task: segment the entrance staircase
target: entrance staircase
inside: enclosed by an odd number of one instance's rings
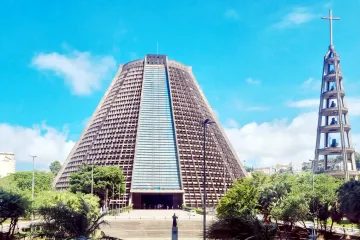
[[[182,210],[131,210],[130,213],[123,213],[118,216],[107,216],[106,219],[111,225],[102,227],[102,229],[105,233],[107,235],[120,238],[125,240],[129,239],[133,240],[138,239],[171,239],[172,219],[172,215],[175,213],[178,217],[177,221],[178,225],[178,233],[179,239],[189,240],[202,239],[203,220],[202,215],[195,214],[195,216],[189,216],[189,213]],[[210,224],[214,220],[214,216],[207,216],[207,224]]]

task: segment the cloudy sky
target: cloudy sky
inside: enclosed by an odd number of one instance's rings
[[[278,163],[293,163],[297,165],[314,157],[315,135],[323,58],[329,44],[329,23],[319,18],[328,14],[329,7],[342,20],[334,22],[334,45],[340,55],[350,113],[350,120],[355,148],[360,149],[360,72],[357,63],[360,47],[360,35],[356,27],[360,25],[360,0],[334,1],[287,0],[231,1],[201,0],[165,1],[103,1],[89,0],[69,1],[21,1],[4,0],[0,9],[1,22],[0,41],[0,78],[1,84],[0,107],[0,151],[15,152],[18,170],[30,169],[30,154],[38,155],[36,168],[45,169],[52,160],[64,161],[116,72],[118,64],[143,57],[147,53],[156,53],[157,41],[159,52],[192,67],[198,81],[240,157],[252,166],[272,166]]]

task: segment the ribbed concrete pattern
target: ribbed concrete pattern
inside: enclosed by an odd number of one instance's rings
[[[240,162],[219,123],[216,119],[192,72],[190,67],[168,59],[166,55],[147,55],[144,59],[133,61],[121,66],[119,70],[74,147],[55,180],[57,190],[68,188],[70,174],[77,171],[79,166],[84,164],[111,165],[119,166],[123,170],[126,181],[126,193],[121,196],[122,206],[130,204],[132,177],[137,178],[133,184],[134,192],[139,195],[155,191],[184,194],[184,205],[195,207],[202,207],[203,191],[203,132],[202,121],[208,118],[217,122],[213,125],[208,126],[207,137],[206,159],[207,167],[207,206],[214,206],[236,178],[245,176],[246,172]],[[146,92],[145,85],[147,72],[144,76],[144,69],[149,70],[156,66],[161,70],[161,74],[151,80],[154,85],[156,79],[165,83],[167,78],[168,90],[165,84],[162,85],[161,96],[152,95],[156,89],[150,86],[150,92]],[[161,118],[155,107],[161,104],[167,103],[171,105],[160,105],[171,111],[161,112]],[[148,107],[144,113],[139,114],[141,103]],[[142,127],[138,128],[138,124],[143,124],[145,130],[152,133],[142,135]],[[180,198],[178,194],[173,202],[176,207]],[[136,154],[135,166],[139,171],[133,174],[134,160]],[[150,123],[155,127],[151,131]],[[138,198],[138,204],[144,204]],[[171,91],[167,96],[164,91]],[[139,147],[135,150],[137,143]],[[162,138],[167,135],[167,139]]]
[[[144,60],[137,60],[124,65],[120,68],[118,73],[113,80],[111,84],[80,137],[55,180],[57,189],[66,189],[69,182],[69,175],[73,172],[77,172],[77,166],[84,164],[109,165],[114,165],[122,168],[126,182],[126,193],[122,195],[121,201],[123,206],[128,203],[131,183],[138,119],[143,78]]]
[[[177,137],[183,186],[185,193],[185,203],[187,206],[202,207],[203,191],[203,130],[202,121],[207,118],[215,121],[215,117],[212,112],[200,90],[195,79],[192,74],[190,68],[180,66],[176,63],[170,62],[168,68],[171,90]],[[236,178],[245,176],[245,172],[241,167],[234,152],[223,131],[219,123],[207,127],[207,146],[206,151],[207,173],[207,205],[212,206],[216,205],[218,201]]]

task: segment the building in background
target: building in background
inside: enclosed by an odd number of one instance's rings
[[[275,168],[277,173],[290,172],[294,171],[293,170],[293,168],[292,163],[288,163],[290,164],[285,165],[287,164],[276,164]]]
[[[15,173],[15,165],[16,167],[15,157],[14,153],[6,152],[0,152],[0,178],[7,176],[13,173]]]
[[[276,173],[276,169],[273,167],[265,167],[263,168],[254,168],[253,172],[261,172],[268,175],[272,175]]]
[[[157,55],[147,54],[144,59],[135,60],[120,66],[117,73],[56,178],[54,183],[57,189],[66,189],[69,185],[69,178],[70,174],[77,171],[79,166],[92,164],[117,166],[122,169],[126,180],[126,192],[119,201],[122,206],[134,204],[134,208],[148,207],[149,205],[180,206],[203,207],[203,121],[208,118],[216,123],[207,126],[206,147],[207,206],[214,206],[225,193],[235,179],[246,176],[246,172],[219,123],[216,119],[192,72],[192,68],[170,59],[165,55]]]

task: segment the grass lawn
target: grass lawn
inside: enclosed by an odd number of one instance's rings
[[[345,226],[347,228],[351,228],[353,225],[354,229],[359,229],[358,225],[357,224],[353,224],[348,221],[347,219],[343,219],[342,221],[341,219],[341,223],[338,223],[334,222],[333,226],[339,226],[341,227]],[[328,219],[327,222],[328,226],[332,225],[331,224],[331,219]]]
[[[30,220],[28,219],[20,219],[19,218],[18,223],[21,222],[30,222]],[[10,224],[11,220],[9,219],[5,221],[1,224],[5,225]]]

